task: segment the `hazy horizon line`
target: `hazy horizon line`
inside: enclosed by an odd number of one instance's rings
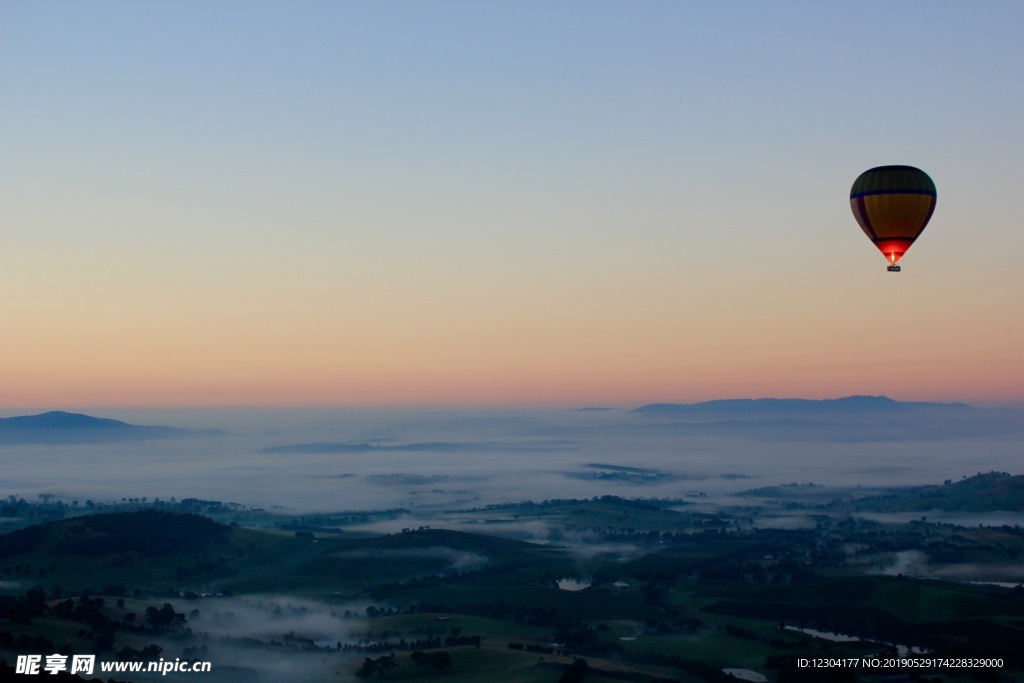
[[[65,412],[135,410],[157,411],[164,410],[198,411],[211,410],[243,411],[256,410],[283,411],[322,410],[326,411],[349,410],[386,411],[390,410],[435,411],[544,410],[560,410],[582,412],[595,412],[628,411],[642,406],[664,404],[688,405],[731,400],[796,400],[819,401],[836,400],[859,396],[868,397],[884,397],[900,403],[915,403],[920,402],[949,404],[961,403],[980,408],[999,408],[1024,409],[1024,397],[1017,399],[981,399],[917,396],[902,398],[884,393],[874,394],[852,393],[821,396],[803,396],[795,395],[761,396],[733,395],[696,398],[688,397],[673,399],[659,398],[641,401],[622,401],[613,403],[598,401],[495,402],[367,403],[212,403],[208,404],[154,403],[103,403],[28,405],[0,405],[0,413],[7,414],[23,411],[42,413],[58,411]]]

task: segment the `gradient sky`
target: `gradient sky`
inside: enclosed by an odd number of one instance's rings
[[[1024,235],[1017,203],[1024,171],[1024,2],[774,2],[434,1],[356,2],[185,0],[141,2],[0,2],[0,409],[128,406],[617,404],[738,397],[882,394],[905,400],[962,400],[982,404],[1024,404]],[[883,164],[911,164],[928,171],[939,189],[933,221],[894,275],[852,219],[848,190],[861,171]]]

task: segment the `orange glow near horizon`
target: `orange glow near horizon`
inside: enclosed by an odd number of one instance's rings
[[[556,275],[532,283],[481,281],[481,287],[460,290],[437,278],[384,283],[391,289],[354,298],[343,283],[306,282],[299,274],[278,288],[151,291],[120,293],[114,303],[89,304],[110,296],[85,283],[66,293],[37,294],[38,306],[12,310],[0,360],[0,407],[119,406],[327,406],[620,405],[746,397],[832,398],[855,394],[888,395],[906,400],[956,400],[1012,403],[1024,400],[1024,371],[1017,359],[1024,344],[1023,326],[993,303],[982,307],[953,280],[929,273],[927,262],[915,263],[914,276],[881,283],[862,261],[839,279],[827,275],[828,264],[800,273],[777,270],[769,287],[756,269],[717,282],[714,297],[692,284],[710,279],[715,263],[677,275],[669,259],[665,269],[609,276],[599,269],[571,289]],[[993,292],[1014,296],[1015,289],[995,287]]]
[[[117,364],[80,357],[8,374],[1,407],[122,406],[182,407],[251,406],[337,406],[636,405],[654,402],[693,402],[711,399],[776,397],[833,398],[855,394],[887,395],[905,400],[1021,402],[1020,376],[1005,371],[998,363],[959,364],[957,351],[911,339],[896,340],[906,349],[892,354],[883,365],[868,362],[854,349],[871,335],[851,338],[842,349],[836,337],[811,339],[803,347],[791,348],[785,334],[766,332],[761,344],[749,346],[722,336],[675,345],[658,341],[631,339],[585,348],[578,337],[561,349],[553,346],[550,338],[516,345],[476,344],[457,347],[425,343],[403,355],[401,348],[374,350],[367,345],[351,348],[347,355],[332,355],[330,345],[318,348],[308,346],[277,357],[268,351],[234,355],[223,351],[193,358],[169,357],[162,363],[149,351],[132,355],[127,347],[119,350]],[[998,358],[1011,350],[997,345],[976,345],[972,352]],[[877,334],[897,334],[885,325],[879,325]]]

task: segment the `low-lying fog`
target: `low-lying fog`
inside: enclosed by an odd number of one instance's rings
[[[778,425],[763,439],[746,426],[740,437],[683,428],[622,410],[456,411],[340,410],[117,410],[88,412],[137,424],[160,424],[199,430],[220,429],[221,435],[109,444],[0,446],[0,496],[14,495],[34,501],[39,494],[53,494],[65,500],[108,502],[125,498],[201,498],[290,511],[472,507],[495,503],[614,494],[626,497],[684,497],[703,493],[709,499],[760,486],[794,482],[842,486],[928,485],[992,470],[1019,473],[1023,440],[1018,433],[966,435],[938,440],[922,425],[915,437],[873,441],[863,423],[848,425],[824,437],[820,425],[810,433],[795,424],[788,437],[779,439]]]
[[[373,623],[365,618],[366,602],[334,604],[291,596],[256,595],[172,601],[176,610],[187,615],[187,626],[196,638],[188,642],[189,651],[183,651],[181,643],[172,638],[156,638],[157,643],[164,648],[163,656],[169,661],[180,656],[213,662],[212,672],[202,676],[204,681],[273,681],[277,683],[301,683],[318,680],[359,680],[353,674],[357,664],[365,655],[351,652],[339,658],[338,649],[345,645],[359,645],[379,642],[379,636],[372,637]],[[138,679],[184,681],[197,677],[183,674],[166,677],[150,674]]]

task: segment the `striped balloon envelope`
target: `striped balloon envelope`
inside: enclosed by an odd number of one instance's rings
[[[925,228],[935,208],[937,197],[936,188],[933,181],[926,173],[915,167],[898,165],[875,167],[861,174],[854,183],[850,195],[851,206],[854,216],[863,230],[889,262],[889,270],[898,272],[900,268],[896,264]]]

